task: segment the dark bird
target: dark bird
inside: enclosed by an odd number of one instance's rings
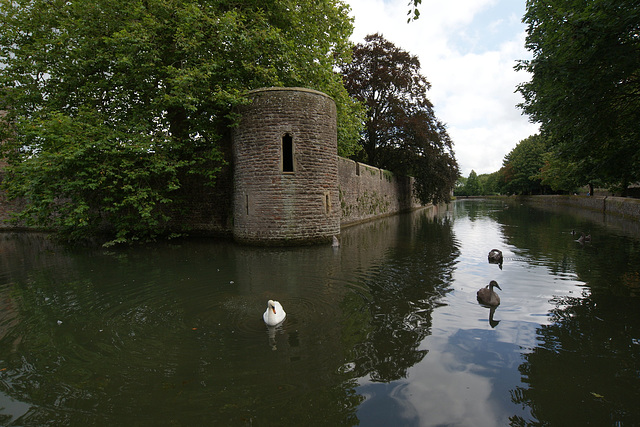
[[[591,235],[585,235],[583,231],[580,236],[577,240],[580,244],[584,244],[586,242],[591,242]]]
[[[497,249],[493,249],[489,252],[488,256],[488,260],[490,264],[498,264],[501,266],[503,262],[503,256],[501,251]]]
[[[500,287],[496,281],[492,280],[489,285],[477,291],[477,300],[482,304],[490,306],[496,306],[500,304],[500,299],[496,292],[492,288],[496,287],[501,290]]]

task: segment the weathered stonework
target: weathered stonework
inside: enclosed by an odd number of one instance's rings
[[[302,244],[328,241],[340,232],[340,207],[338,193],[338,173],[336,107],[333,100],[321,92],[299,88],[269,88],[249,92],[250,104],[240,110],[241,120],[233,135],[234,185],[233,210],[234,214],[233,235],[237,241],[256,244]]]
[[[388,171],[340,157],[338,161],[339,179],[339,191],[341,210],[341,225],[345,226],[418,208],[422,206],[420,202],[414,195],[413,188],[414,178],[397,176]]]

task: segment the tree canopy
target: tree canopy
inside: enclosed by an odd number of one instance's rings
[[[345,87],[350,94],[367,107],[365,129],[361,139],[363,149],[358,160],[401,174],[412,175],[416,178],[416,191],[423,202],[435,202],[448,201],[459,173],[458,165],[453,152],[453,143],[447,132],[444,124],[437,119],[432,104],[426,96],[430,85],[426,78],[420,74],[420,63],[417,57],[401,49],[378,34],[366,36],[364,43],[357,44],[353,50],[353,61],[342,66]]]
[[[571,174],[570,180],[581,185],[598,181],[604,185],[625,188],[628,184],[640,181],[640,151],[637,146],[640,139],[640,2],[633,0],[529,0],[523,22],[528,24],[526,46],[534,54],[531,60],[521,61],[518,68],[531,72],[532,80],[518,87],[524,98],[521,106],[533,121],[540,122],[542,135],[547,139],[555,163],[562,162],[567,166],[564,173]]]
[[[539,135],[533,135],[519,142],[504,158],[502,172],[504,183],[503,192],[519,194],[540,194],[546,192],[546,187],[541,184],[540,172],[545,164],[545,143]]]
[[[301,86],[320,90],[335,98],[338,108],[340,154],[349,156],[358,146],[360,120],[358,104],[349,97],[334,66],[348,58],[352,25],[348,7],[340,0],[265,1],[199,0],[85,0],[81,2],[17,0],[0,2],[0,109],[9,111],[0,126],[3,154],[10,161],[4,184],[12,196],[26,197],[30,203],[22,218],[30,224],[56,227],[72,239],[107,231],[114,242],[148,239],[166,230],[179,206],[180,191],[186,179],[195,175],[212,185],[226,162],[226,138],[234,120],[234,107],[243,103],[246,90],[269,86]]]
[[[473,196],[481,195],[483,192],[481,188],[477,173],[472,169],[468,177],[465,185],[465,189],[468,195]]]

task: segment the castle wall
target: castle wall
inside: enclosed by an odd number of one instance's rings
[[[422,206],[420,202],[414,195],[413,188],[414,178],[398,176],[388,171],[340,157],[338,161],[339,179],[339,192],[341,212],[341,227],[418,208]]]
[[[241,242],[260,244],[301,244],[329,241],[340,232],[340,208],[338,194],[337,138],[336,109],[334,101],[325,94],[312,90],[297,88],[271,88],[252,91],[248,95],[252,102],[240,110],[241,120],[233,135],[234,181],[233,211],[234,215],[233,233],[235,239]]]
[[[233,136],[233,171],[225,169],[219,177],[215,188],[204,187],[201,183],[187,180],[182,191],[180,203],[188,212],[186,216],[175,219],[176,224],[185,225],[195,235],[233,235],[236,240],[247,243],[270,244],[302,244],[330,241],[334,235],[339,235],[342,227],[420,207],[420,203],[413,197],[413,178],[397,177],[389,172],[337,156],[336,106],[333,100],[321,92],[298,88],[270,88],[249,92],[251,104],[239,110],[242,119]],[[4,192],[0,192],[0,229],[17,229],[16,225],[4,222],[12,213],[22,209],[24,201],[7,201]],[[285,142],[290,144],[286,154]]]

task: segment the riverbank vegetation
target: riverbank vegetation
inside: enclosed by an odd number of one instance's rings
[[[532,0],[527,3],[527,10],[523,20],[527,25],[526,47],[532,54],[532,59],[520,61],[516,68],[530,73],[531,79],[517,87],[524,99],[520,106],[533,122],[540,123],[540,133],[522,141],[506,156],[500,170],[487,176],[469,177],[457,182],[456,195],[496,194],[528,194],[573,193],[586,186],[586,193],[593,195],[595,188],[602,187],[615,194],[634,195],[630,187],[637,187],[640,179],[640,3],[633,0],[595,0],[587,2],[580,0]]]

